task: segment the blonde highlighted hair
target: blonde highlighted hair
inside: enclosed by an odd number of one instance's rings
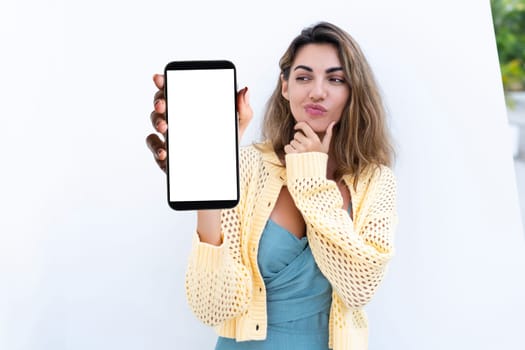
[[[371,69],[364,55],[355,40],[347,33],[333,24],[322,22],[304,29],[291,43],[279,62],[282,77],[288,81],[291,67],[298,51],[307,44],[331,44],[336,48],[344,71],[346,81],[350,88],[350,96],[343,111],[340,121],[334,128],[331,143],[331,153],[336,162],[335,179],[340,180],[343,175],[350,174],[355,175],[354,188],[357,184],[359,175],[371,166],[377,166],[381,165],[392,166],[394,151],[389,133],[387,128],[385,112],[380,94]],[[270,141],[279,158],[283,159],[285,154],[284,148],[293,138],[295,121],[292,115],[289,103],[282,95],[282,84],[279,76],[277,85],[267,104],[263,122],[262,134],[265,139]]]

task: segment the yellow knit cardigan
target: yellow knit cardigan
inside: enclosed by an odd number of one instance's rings
[[[360,175],[356,190],[353,186],[353,177],[349,175],[343,178],[350,191],[353,211],[353,221],[344,209],[341,195],[334,181],[326,179],[327,157],[326,153],[314,152],[286,155],[286,167],[282,166],[275,153],[266,145],[267,151],[260,151],[253,146],[243,147],[240,152],[241,196],[239,204],[235,208],[222,211],[221,220],[223,242],[219,247],[201,242],[195,232],[186,275],[186,294],[188,302],[195,315],[203,322],[214,327],[219,335],[241,341],[266,339],[267,326],[266,303],[266,289],[257,264],[258,245],[265,224],[268,219],[283,185],[287,187],[306,223],[308,241],[317,264],[333,288],[329,327],[329,347],[335,350],[362,350],[368,348],[368,325],[363,306],[368,303],[374,294],[384,275],[387,263],[393,255],[393,232],[397,223],[396,206],[396,182],[393,172],[387,167],[381,166]]]

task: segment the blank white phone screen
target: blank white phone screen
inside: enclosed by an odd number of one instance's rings
[[[167,70],[167,100],[169,179],[169,201],[216,201],[237,199],[237,159],[235,93],[235,80],[234,69],[200,69],[196,70]]]

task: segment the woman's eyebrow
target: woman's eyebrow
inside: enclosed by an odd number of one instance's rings
[[[294,68],[294,71],[300,69],[307,70],[305,71],[313,72],[313,69],[310,67],[303,65],[299,65]],[[330,73],[337,71],[341,71],[344,69],[341,67],[333,67],[325,70],[325,73],[329,74]]]
[[[341,71],[344,69],[341,67],[332,67],[334,68],[330,68],[325,71],[327,73],[331,73],[337,71]]]
[[[313,69],[310,67],[302,65],[299,65],[295,67],[294,70],[295,71],[299,69],[303,69],[310,72],[313,72]]]

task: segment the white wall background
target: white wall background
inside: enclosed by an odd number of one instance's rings
[[[375,300],[368,307],[371,329],[370,349],[524,349],[525,343],[521,335],[525,327],[525,246],[522,233],[493,32],[488,1],[333,1],[262,1],[258,3],[226,1],[95,1],[76,3],[57,0],[37,1],[5,1],[0,4],[0,117],[0,152],[2,163],[0,191],[0,349],[12,350],[113,349],[212,349],[216,336],[191,315],[184,298],[184,271],[195,219],[193,213],[176,213],[167,207],[164,176],[156,167],[143,140],[152,130],[149,120],[154,90],[150,77],[172,59],[230,59],[238,65],[239,87],[249,85],[256,117],[244,138],[245,145],[257,137],[263,106],[278,77],[277,61],[291,39],[305,26],[322,19],[332,21],[349,31],[361,44],[372,65],[384,93],[398,147],[399,216],[396,257]]]

